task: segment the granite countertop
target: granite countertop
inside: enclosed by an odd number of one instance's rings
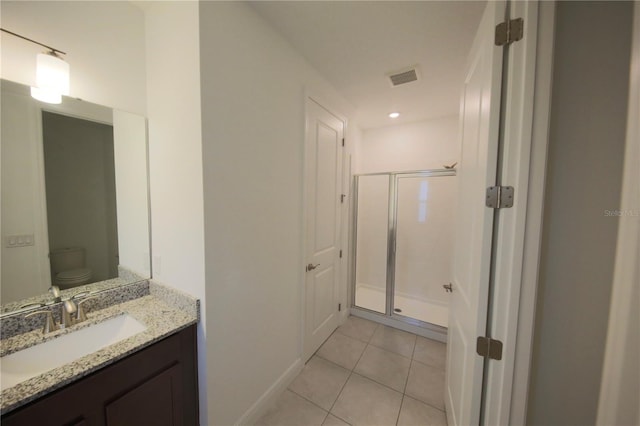
[[[135,335],[55,369],[49,371],[2,391],[0,395],[0,413],[4,414],[63,386],[68,384],[156,342],[180,330],[198,322],[198,300],[161,285],[152,282],[147,284],[147,294],[129,301],[114,304],[102,309],[88,312],[86,321],[68,328],[53,332],[45,336],[41,330],[35,330],[13,336],[0,341],[0,355],[4,356],[17,351],[103,321],[122,314],[127,313],[146,326],[145,330]]]

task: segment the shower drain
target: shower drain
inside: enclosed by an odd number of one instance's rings
[[[400,308],[394,308],[394,312],[401,313],[402,311],[402,309]]]

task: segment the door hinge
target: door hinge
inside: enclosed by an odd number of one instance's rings
[[[339,303],[338,310],[340,313],[341,309],[341,303]]]
[[[520,40],[523,38],[523,28],[524,24],[522,18],[518,18],[514,19],[508,20],[497,25],[495,31],[495,46],[505,46]]]
[[[346,196],[345,194],[341,194],[340,201],[341,199],[341,203],[344,203],[344,198],[345,200]]]
[[[492,339],[488,337],[478,336],[477,341],[476,350],[478,355],[489,358],[489,359],[500,360],[502,359],[502,352],[503,344],[501,341]]]
[[[492,208],[512,208],[514,201],[514,188],[510,186],[493,186],[486,189],[486,206]]]
[[[339,258],[342,258],[343,254],[342,248],[339,252]]]
[[[342,138],[342,145],[344,148],[345,144],[345,138]]]

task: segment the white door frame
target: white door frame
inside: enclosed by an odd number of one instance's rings
[[[501,218],[497,239],[498,255],[508,253],[508,258],[497,263],[492,298],[492,337],[504,341],[503,361],[490,361],[485,380],[487,385],[483,419],[485,424],[525,425],[530,363],[530,352],[532,343],[545,181],[554,33],[555,2],[511,2],[510,17],[524,17],[524,39],[509,47],[508,79],[505,83],[507,110],[504,126],[502,184],[514,186],[516,190],[515,201],[508,217]],[[304,100],[311,98],[331,111],[345,123],[345,133],[348,124],[346,119],[324,100],[306,90]],[[301,330],[300,353],[303,354],[305,298],[304,289],[301,293]],[[345,246],[341,277],[345,276],[345,263],[350,252]],[[303,215],[302,226],[306,225],[306,196],[303,195]],[[301,267],[300,282],[304,283],[304,273]],[[342,189],[348,194],[349,184]],[[343,242],[345,237],[343,222],[342,229]],[[345,286],[347,281],[343,279],[340,286]],[[305,247],[303,234],[301,248]],[[344,203],[344,209],[351,203]],[[349,158],[346,150],[344,158]]]
[[[306,332],[306,273],[304,266],[307,243],[306,232],[307,227],[308,199],[306,191],[306,164],[305,160],[307,153],[307,130],[309,124],[307,118],[308,114],[307,105],[308,100],[313,101],[328,111],[343,123],[343,136],[346,140],[342,158],[342,193],[347,195],[345,201],[341,206],[340,240],[344,244],[339,274],[340,302],[343,308],[338,317],[339,325],[346,320],[348,313],[348,308],[346,300],[347,267],[349,259],[348,252],[345,242],[345,228],[349,226],[344,220],[348,212],[350,196],[348,184],[345,188],[345,175],[347,168],[347,161],[351,162],[346,145],[348,125],[348,120],[333,103],[319,94],[305,87],[302,102],[304,121],[303,147],[301,159],[303,166],[303,179],[301,188],[302,194],[302,211],[301,228],[299,281],[301,290],[300,295],[300,333],[299,350],[300,358],[304,360]]]
[[[488,361],[488,367],[485,371],[485,394],[483,418],[484,424],[526,425],[526,410],[533,331],[542,221],[548,135],[553,53],[555,2],[510,2],[509,18],[524,18],[524,38],[509,47],[508,68],[504,89],[506,94],[504,98],[503,157],[501,168],[501,184],[515,187],[514,207],[500,217],[496,241],[497,255],[491,303],[492,315],[488,322],[491,337],[503,341],[503,356],[501,361]]]

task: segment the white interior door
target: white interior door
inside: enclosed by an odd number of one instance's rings
[[[505,18],[505,2],[488,2],[468,59],[461,101],[461,157],[458,173],[459,196],[455,229],[455,243],[452,276],[453,291],[451,299],[448,334],[448,351],[445,401],[449,423],[455,425],[470,425],[479,424],[483,370],[483,358],[476,354],[476,338],[483,335],[486,329],[493,221],[493,209],[485,207],[485,191],[487,187],[495,185],[498,148],[503,48],[494,45],[495,26]]]
[[[313,100],[308,98],[306,104],[305,190],[306,208],[306,236],[305,265],[301,265],[305,270],[305,316],[304,361],[308,360],[338,325],[338,310],[340,259],[339,255],[340,247],[342,192],[342,166],[344,123]]]

